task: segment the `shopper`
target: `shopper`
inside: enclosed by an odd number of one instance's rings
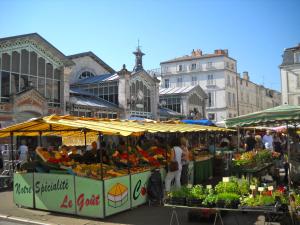
[[[255,149],[256,151],[259,150],[263,149],[263,145],[261,136],[259,135],[255,135]]]
[[[253,138],[253,134],[249,131],[246,132],[245,141],[245,150],[248,151],[252,151],[255,147],[256,142],[254,136]]]
[[[265,149],[273,150],[273,138],[271,134],[271,131],[269,130],[268,129],[266,133],[263,137],[263,142]]]
[[[187,185],[188,183],[188,178],[189,156],[189,152],[188,148],[189,148],[188,140],[185,138],[183,137],[180,139],[182,151],[182,164],[181,181],[181,185]]]
[[[100,160],[97,159],[97,144],[94,140],[94,143],[93,141],[91,145],[91,149],[90,151],[86,151],[83,156],[83,161],[88,164],[98,163],[96,162]]]
[[[167,175],[165,179],[165,188],[168,193],[169,193],[172,180],[175,178],[175,184],[177,188],[180,188],[181,186],[180,180],[181,176],[182,166],[182,155],[183,151],[180,146],[179,138],[174,138],[171,143],[173,147],[172,147],[171,151],[171,155],[170,160],[178,163],[178,170],[170,172],[170,167],[169,167]]]
[[[25,163],[28,161],[28,148],[24,139],[23,141],[22,139],[21,144],[19,147],[19,159],[23,165]]]

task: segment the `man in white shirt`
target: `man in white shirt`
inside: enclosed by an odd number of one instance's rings
[[[28,146],[27,148],[26,143],[23,139],[21,142],[21,145],[19,147],[19,153],[20,155],[19,160],[23,163],[27,162],[28,160]]]
[[[263,140],[262,141],[266,149],[273,150],[273,138],[271,134],[270,130],[267,130],[266,134],[263,136]]]

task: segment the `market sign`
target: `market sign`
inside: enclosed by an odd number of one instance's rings
[[[20,205],[27,207],[33,208],[33,187],[33,173],[29,173],[23,174],[14,173],[14,177],[13,192],[13,199],[15,204]]]
[[[105,207],[105,216],[107,216],[112,215],[130,208],[130,177],[131,176],[127,175],[126,176],[118,177],[110,179],[104,181]]]
[[[75,214],[75,207],[76,201],[75,203],[74,184],[74,176],[70,175],[53,174],[39,173],[35,173],[34,178],[35,200],[36,208],[45,210],[54,211],[72,214]]]
[[[146,172],[134,174],[131,175],[131,197],[132,207],[134,207],[140,205],[141,205],[147,202],[147,186],[151,173],[150,171],[146,171]]]
[[[103,181],[91,179],[89,178],[80,177],[76,176],[75,178],[76,200],[76,207],[77,215],[93,217],[98,218],[104,218],[104,209],[103,204],[104,206],[103,193]]]

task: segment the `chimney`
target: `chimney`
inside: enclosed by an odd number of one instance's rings
[[[194,56],[202,56],[202,51],[199,49],[196,50],[196,52],[193,48],[191,55]]]
[[[249,80],[249,76],[247,71],[244,71],[243,74],[243,79],[250,81]]]
[[[226,49],[218,49],[214,51],[214,54],[219,55],[224,55],[228,56],[228,50]]]

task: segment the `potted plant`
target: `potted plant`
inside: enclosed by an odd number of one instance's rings
[[[216,194],[215,194],[213,189],[210,189],[208,192],[208,193],[202,203],[204,207],[205,206],[211,208],[215,206],[216,200]]]
[[[187,205],[190,206],[202,206],[202,202],[205,198],[207,193],[206,192],[202,185],[194,185],[190,190],[189,194],[187,198]]]
[[[238,206],[240,202],[239,200],[240,196],[238,194],[234,193],[221,193],[217,195],[216,200],[217,207],[222,208],[238,208]]]
[[[189,196],[190,189],[186,187],[182,187],[182,188],[175,190],[171,191],[168,195],[167,203],[174,205],[186,205],[186,200],[187,196]]]

